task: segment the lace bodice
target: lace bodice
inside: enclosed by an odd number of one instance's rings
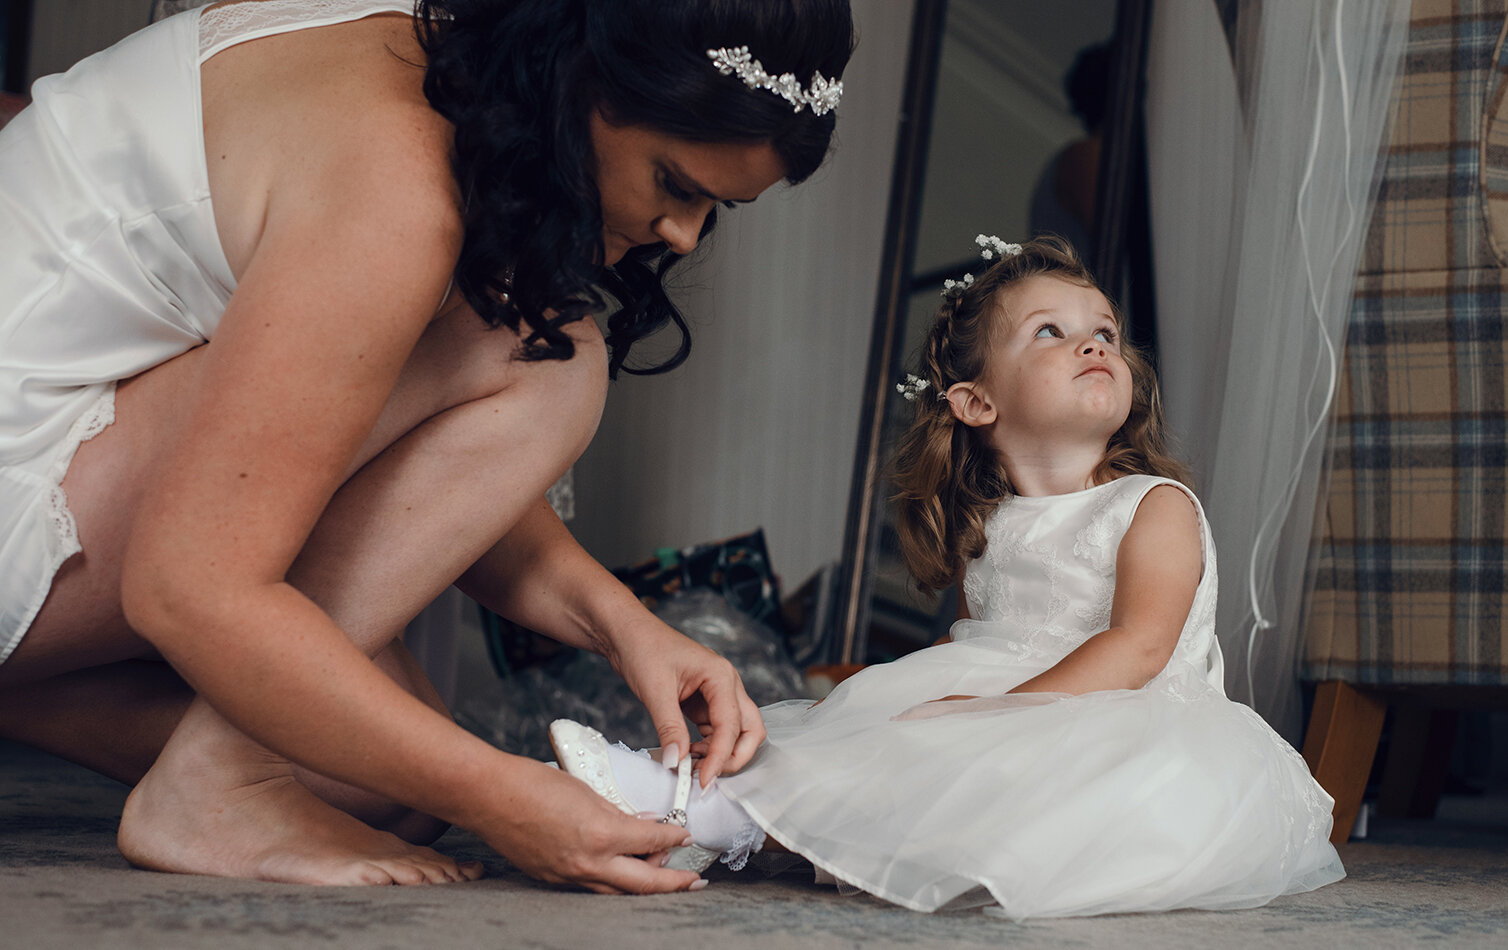
[[[413,0],[242,0],[207,8],[201,15],[200,30],[200,62],[205,61],[222,50],[245,41],[294,29],[353,20],[383,12],[413,12]]]
[[[955,626],[954,639],[976,636],[1001,637],[1062,657],[1109,625],[1115,588],[1116,560],[1119,544],[1145,494],[1160,484],[1171,484],[1188,493],[1188,488],[1166,478],[1139,475],[1126,477],[1083,491],[1059,496],[1010,498],[986,521],[986,552],[966,567],[963,588],[972,622]],[[1174,656],[1210,673],[1213,685],[1220,686],[1221,661],[1213,630],[1217,581],[1213,541],[1196,497],[1189,493],[1199,511],[1205,567]]]

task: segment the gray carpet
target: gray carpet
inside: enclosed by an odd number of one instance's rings
[[[1180,948],[1314,946],[1390,949],[1416,946],[1508,948],[1508,825],[1501,821],[1501,803],[1463,800],[1450,806],[1452,816],[1429,822],[1374,823],[1370,839],[1341,849],[1351,876],[1336,885],[1246,912],[1196,912],[1008,923],[973,913],[923,916],[862,897],[845,897],[793,874],[776,877],[708,872],[714,883],[702,893],[647,897],[602,897],[539,885],[512,869],[468,834],[453,831],[437,846],[451,853],[485,860],[489,874],[477,883],[425,888],[315,888],[159,874],[131,869],[114,849],[114,832],[124,788],[42,754],[0,743],[0,948],[326,948],[497,947],[554,950],[558,948],[807,948],[1054,947]]]

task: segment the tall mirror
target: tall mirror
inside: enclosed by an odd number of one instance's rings
[[[974,236],[982,232],[1013,241],[1048,230],[1071,239],[1136,322],[1143,282],[1131,278],[1136,262],[1127,260],[1125,235],[1136,227],[1136,199],[1143,194],[1137,114],[1147,3],[1143,0],[1082,0],[1048,5],[1033,0],[918,0],[882,276],[840,582],[834,659],[847,664],[882,661],[925,646],[945,632],[956,615],[956,593],[930,598],[918,593],[901,557],[891,519],[885,475],[893,448],[910,415],[894,384],[912,367],[936,308],[943,280],[979,268]]]

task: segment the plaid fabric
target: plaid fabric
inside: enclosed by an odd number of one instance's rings
[[[1505,467],[1505,314],[1508,304],[1508,109],[1508,57],[1502,48],[1508,0],[1415,0],[1405,65],[1396,96],[1391,145],[1356,287],[1331,443],[1332,472],[1305,644],[1303,678],[1374,684],[1508,684],[1508,627],[1504,623]]]

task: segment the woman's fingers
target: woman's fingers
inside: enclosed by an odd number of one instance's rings
[[[666,869],[660,866],[670,849],[685,844],[689,838],[684,828],[641,819],[627,819],[632,827],[626,828],[618,846],[623,853],[610,856],[601,866],[600,872],[594,882],[582,881],[590,887],[595,883],[618,893],[641,894],[689,890],[700,877],[696,872]]]
[[[662,762],[668,768],[676,767],[679,758],[690,754],[691,743],[677,695],[666,688],[647,690],[640,698],[651,717],[662,749]]]
[[[697,723],[706,752],[700,764],[700,781],[704,788],[726,768],[735,770],[747,762],[765,735],[757,707],[749,700],[736,670],[728,661],[656,620],[651,633],[621,638],[615,664],[653,719],[667,765],[674,765],[672,759],[691,754],[692,741],[685,724],[687,716]]]
[[[764,740],[766,733],[762,720],[755,709],[752,723],[748,717],[745,718],[746,727],[736,740],[733,750],[724,770],[731,773],[741,770],[753,757]]]
[[[750,727],[745,721],[745,709],[740,697],[747,700],[737,674],[733,673],[730,681],[704,683],[700,691],[705,703],[710,732],[703,731],[707,750],[699,766],[698,775],[702,787],[706,788],[724,769],[735,749],[737,741]],[[763,727],[756,708],[749,702],[748,709],[762,736]]]
[[[766,736],[766,731],[758,708],[748,696],[740,680],[735,679],[733,686],[738,716],[736,728],[721,729],[712,719],[712,708],[700,695],[682,706],[703,738],[690,746],[692,753],[702,759],[699,770],[705,788],[718,774],[738,772],[751,759]],[[719,737],[728,751],[725,757],[715,768],[708,763]]]
[[[612,859],[604,866],[602,878],[591,889],[606,893],[639,894],[663,893],[699,889],[697,882],[701,880],[700,875],[691,871],[666,869],[640,858],[621,856]]]
[[[505,820],[484,837],[514,864],[531,875],[547,881],[573,884],[604,893],[647,893],[690,889],[699,877],[691,872],[667,869],[660,866],[666,852],[689,841],[685,828],[625,815],[578,779],[541,766],[520,770]]]

